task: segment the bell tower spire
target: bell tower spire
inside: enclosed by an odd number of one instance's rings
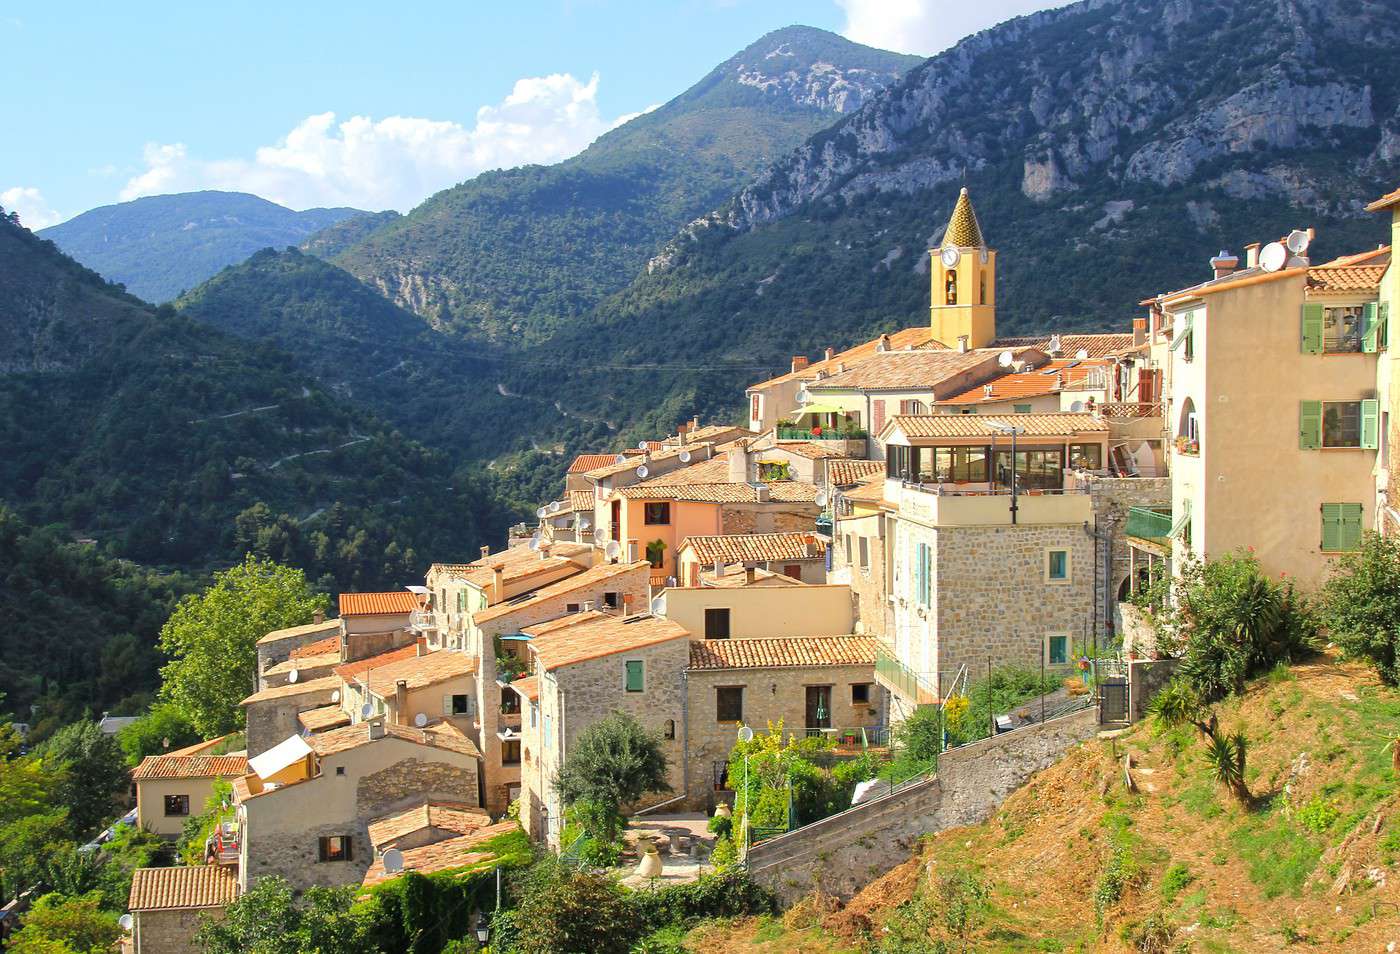
[[[960,339],[966,337],[969,348],[987,347],[995,338],[995,287],[996,251],[988,248],[967,189],[964,185],[958,197],[940,246],[931,251],[931,327],[934,338],[949,347],[957,347]]]

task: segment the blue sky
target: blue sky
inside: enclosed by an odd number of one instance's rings
[[[5,117],[5,144],[0,150],[0,203],[37,228],[90,208],[147,194],[216,187],[251,191],[296,208],[330,205],[407,209],[435,191],[489,168],[566,159],[617,122],[671,98],[763,33],[795,22],[822,27],[880,47],[931,55],[974,30],[1047,4],[1051,0],[988,0],[974,11],[940,0],[553,0],[425,2],[134,3],[41,3],[0,0],[0,111]]]

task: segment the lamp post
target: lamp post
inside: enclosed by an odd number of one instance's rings
[[[744,809],[742,819],[745,843],[746,847],[749,834],[748,818],[749,814],[749,793],[748,789],[749,767],[749,754],[746,750],[744,757],[744,779],[743,783],[744,801]],[[738,743],[747,743],[752,741],[754,733],[751,727],[741,726],[737,734]]]
[[[1011,457],[1010,478],[1011,500],[1010,508],[1011,522],[1014,526],[1017,522],[1018,508],[1017,477],[1017,435],[1024,431],[1016,426],[995,421],[989,421],[988,426],[995,431],[1002,434],[1009,434],[1011,438]]]

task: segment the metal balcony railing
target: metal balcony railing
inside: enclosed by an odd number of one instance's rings
[[[1172,525],[1172,515],[1170,511],[1163,512],[1155,509],[1130,506],[1125,531],[1125,535],[1164,544],[1169,540]]]
[[[875,666],[875,675],[877,680],[902,697],[918,705],[938,703],[939,698],[937,673],[917,673],[907,667],[881,646],[877,651]]]
[[[789,440],[794,441],[858,440],[866,439],[868,433],[862,428],[829,428],[823,427],[820,433],[813,433],[810,429],[798,428],[777,428],[777,439],[781,441]]]

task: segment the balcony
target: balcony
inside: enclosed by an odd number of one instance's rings
[[[1159,402],[1108,402],[1097,405],[1097,409],[1100,416],[1109,419],[1160,418],[1163,413],[1163,404]]]
[[[1011,493],[999,487],[992,489],[953,489],[956,485],[900,483],[893,489],[888,481],[886,497],[899,502],[900,514],[933,526],[945,527],[998,526],[1012,524]],[[1085,488],[1076,486],[1062,489],[1021,489],[1016,496],[1016,523],[1023,525],[1074,524],[1092,520],[1092,501]]]
[[[1162,547],[1169,546],[1172,523],[1172,514],[1170,510],[1165,511],[1140,507],[1130,507],[1124,534],[1128,536],[1148,541]]]
[[[868,435],[864,428],[831,428],[819,427],[811,428],[789,427],[778,427],[776,436],[779,441],[864,441]]]
[[[890,653],[886,648],[880,647],[877,651],[875,666],[875,676],[877,681],[891,691],[916,705],[935,704],[939,702],[938,689],[938,677],[936,673],[917,673],[907,667]]]

